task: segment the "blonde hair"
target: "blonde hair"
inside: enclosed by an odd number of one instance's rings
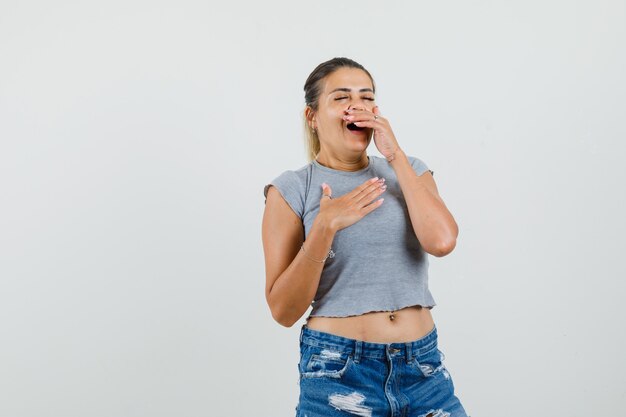
[[[314,160],[320,152],[321,146],[317,132],[310,127],[306,115],[306,111],[309,106],[315,113],[319,108],[319,97],[323,89],[324,79],[335,71],[342,67],[357,68],[363,70],[369,77],[372,83],[373,90],[375,93],[375,84],[372,76],[362,65],[348,58],[342,57],[337,57],[322,63],[317,66],[308,77],[304,85],[305,99],[306,106],[302,114],[307,157],[310,162]]]

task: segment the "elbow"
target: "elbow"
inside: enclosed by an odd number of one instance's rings
[[[437,257],[443,257],[447,255],[453,251],[456,246],[458,234],[458,227],[455,221],[454,223],[453,221],[452,228],[448,233],[440,235],[439,237],[427,251],[429,253]]]
[[[278,313],[278,311],[276,310],[272,310],[272,316],[275,321],[279,324],[283,326],[283,327],[290,328],[294,325],[297,320],[295,320],[287,315]]]
[[[273,319],[279,324],[285,327],[289,328],[293,326],[297,321],[297,317],[295,320],[292,315],[288,314],[289,313],[284,311],[286,310],[275,303],[272,303],[268,297],[268,303],[271,313]]]
[[[456,245],[456,239],[450,239],[452,240],[443,241],[439,242],[436,246],[427,252],[434,256],[439,257],[443,257],[447,255],[452,252]]]

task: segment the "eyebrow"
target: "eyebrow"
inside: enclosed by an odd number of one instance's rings
[[[332,90],[329,94],[329,95],[335,92],[340,91],[349,92],[353,91],[349,88],[342,87]],[[374,93],[374,91],[370,88],[363,88],[358,91],[360,92],[369,92],[367,91]]]

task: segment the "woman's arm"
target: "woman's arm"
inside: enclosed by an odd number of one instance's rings
[[[458,227],[452,215],[439,195],[432,174],[428,171],[420,176],[416,174],[404,152],[399,148],[395,153],[395,158],[390,163],[396,174],[407,205],[414,231],[423,249],[434,256],[441,257],[450,253],[455,247],[458,234]]]
[[[373,111],[348,109],[344,118],[358,126],[374,129],[373,139],[377,148],[382,155],[388,158],[395,153],[395,157],[390,163],[395,172],[405,199],[414,231],[423,249],[427,252],[438,257],[444,256],[451,252],[455,247],[458,234],[458,226],[439,195],[431,173],[425,173],[419,176],[414,171],[405,153],[400,149],[388,119],[380,114],[379,106],[374,106]]]
[[[311,304],[317,290],[324,264],[309,259],[321,260],[325,258],[331,247],[336,231],[329,226],[322,216],[318,215],[314,221],[304,247],[306,254],[300,249],[304,239],[304,231],[301,219],[289,206],[273,185],[268,191],[262,225],[262,234],[266,271],[266,286],[265,295],[273,317],[278,323],[286,327],[290,327],[301,318]]]

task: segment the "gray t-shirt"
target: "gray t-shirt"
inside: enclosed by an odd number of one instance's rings
[[[361,170],[351,172],[332,169],[324,166],[315,160],[296,170],[286,170],[263,188],[265,197],[270,186],[274,185],[291,208],[303,221],[305,240],[319,211],[323,182],[329,183],[334,198],[342,196],[372,177],[386,178],[387,189],[377,199],[384,198],[384,203],[355,223],[337,232],[330,247],[336,256],[327,258],[322,271],[319,285],[313,301],[310,316],[342,317],[358,315],[373,311],[390,311],[413,305],[420,305],[431,309],[436,305],[428,286],[428,254],[422,248],[413,230],[405,200],[394,170],[385,158],[369,155],[369,165]],[[426,164],[416,157],[407,157],[418,176],[429,170]]]

